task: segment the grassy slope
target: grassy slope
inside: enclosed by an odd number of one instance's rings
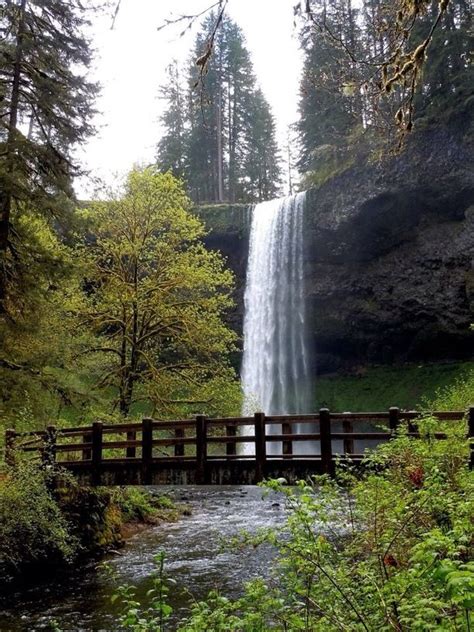
[[[392,367],[370,367],[361,375],[333,376],[323,376],[318,379],[316,385],[316,399],[317,407],[326,406],[335,411],[352,411],[350,412],[384,410],[392,406],[408,409],[413,409],[421,405],[424,399],[432,400],[437,389],[448,385],[474,368],[474,362],[425,365],[408,365]]]

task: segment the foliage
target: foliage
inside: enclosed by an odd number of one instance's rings
[[[300,92],[300,119],[297,123],[300,145],[299,167],[309,185],[323,181],[327,171],[326,162],[329,155],[332,171],[337,172],[352,162],[366,159],[371,153],[375,156],[397,140],[400,146],[405,133],[415,126],[437,125],[441,118],[465,130],[472,119],[473,80],[472,47],[472,4],[463,0],[413,2],[377,0],[365,0],[361,3],[343,0],[311,0],[304,5],[307,18],[299,31],[304,57],[304,63]]]
[[[437,390],[432,398],[425,397],[425,401],[430,410],[465,410],[469,407],[474,405],[474,368],[472,368],[464,374],[457,377],[453,383],[448,385],[444,385]]]
[[[51,478],[48,473],[28,464],[23,463],[13,470],[8,470],[0,481],[0,567],[2,575],[13,572],[19,567],[29,563],[52,562],[70,562],[77,551],[78,541],[71,533],[70,524],[62,513],[50,488]]]
[[[72,157],[72,151],[75,144],[84,142],[93,131],[89,122],[97,86],[88,81],[86,72],[91,62],[91,49],[84,33],[90,13],[80,1],[44,0],[20,0],[3,4],[0,13],[0,73],[2,77],[2,86],[0,90],[0,236],[0,308],[1,312],[14,310],[17,306],[12,296],[6,294],[7,284],[19,292],[14,278],[21,263],[17,256],[25,247],[13,222],[13,211],[22,212],[25,206],[50,219],[63,219],[72,209],[71,201],[73,197],[71,178],[79,171]]]
[[[119,198],[97,203],[85,212],[90,221],[90,234],[86,236],[82,257],[87,263],[87,282],[91,290],[77,309],[85,327],[95,333],[97,339],[83,351],[98,358],[92,368],[100,374],[99,386],[116,388],[120,413],[128,416],[133,401],[150,401],[153,406],[152,414],[174,415],[213,406],[218,400],[222,403],[234,393],[234,375],[227,362],[227,354],[234,349],[235,334],[223,323],[223,316],[231,304],[230,292],[233,280],[219,253],[207,251],[200,240],[204,233],[203,225],[188,212],[189,203],[180,184],[170,173],[161,174],[150,168],[132,171],[128,178],[124,194]]]
[[[11,312],[12,318],[0,321],[0,377],[3,387],[0,396],[0,422],[20,430],[29,429],[30,422],[37,426],[58,415],[64,406],[81,405],[89,399],[86,389],[78,378],[75,357],[78,347],[79,339],[71,307],[72,300],[81,291],[71,248],[64,244],[46,220],[27,209],[13,213],[16,234],[24,246],[18,253],[17,276],[9,294],[16,306]]]
[[[367,457],[362,473],[341,465],[336,480],[319,477],[300,482],[296,489],[288,488],[275,481],[267,482],[267,488],[286,494],[289,516],[284,529],[264,531],[256,537],[245,536],[241,542],[255,547],[264,542],[271,542],[279,551],[279,567],[271,581],[256,580],[247,585],[244,597],[232,601],[215,594],[205,603],[196,605],[190,619],[181,626],[182,632],[201,630],[343,630],[468,630],[474,599],[474,581],[472,523],[474,512],[474,477],[467,465],[468,448],[465,436],[465,424],[446,424],[447,440],[437,440],[432,437],[438,423],[428,418],[419,424],[422,439],[409,438],[402,429],[399,436]]]
[[[117,501],[123,516],[123,520],[126,522],[140,521],[138,522],[153,522],[160,510],[172,510],[176,508],[170,497],[165,495],[155,496],[140,488],[132,487],[126,487],[117,492]]]

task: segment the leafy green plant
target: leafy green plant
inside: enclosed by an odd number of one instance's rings
[[[0,572],[11,573],[20,566],[28,563],[49,561],[70,562],[77,551],[78,542],[71,532],[71,526],[63,514],[50,488],[50,473],[27,463],[21,463],[14,469],[8,470],[0,482]]]

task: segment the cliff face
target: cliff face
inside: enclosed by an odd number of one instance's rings
[[[366,164],[350,169],[308,193],[305,214],[306,281],[310,324],[318,373],[370,362],[390,362],[394,360],[429,360],[466,357],[474,355],[474,335],[469,326],[474,320],[474,146],[442,129],[414,135],[403,154],[376,164]],[[219,249],[226,255],[238,278],[237,307],[233,320],[240,332],[243,310],[242,295],[248,244],[248,216],[242,208],[240,227],[226,230],[224,222],[208,236],[208,245]],[[200,214],[207,224],[206,214]]]

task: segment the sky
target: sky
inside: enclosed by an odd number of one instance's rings
[[[82,197],[94,195],[100,180],[111,187],[135,164],[148,164],[153,161],[156,145],[160,137],[159,118],[166,104],[157,96],[159,86],[166,83],[166,68],[174,58],[183,63],[188,59],[198,25],[181,37],[183,24],[157,31],[165,19],[184,14],[196,14],[210,5],[213,0],[123,0],[113,30],[111,14],[98,17],[92,27],[92,40],[96,53],[92,75],[103,86],[97,104],[98,113],[95,119],[97,133],[79,152],[78,158],[90,172],[90,177],[81,179],[77,184],[77,192]],[[287,126],[296,120],[301,57],[293,24],[293,7],[295,0],[229,0],[227,12],[243,29],[252,58],[256,75],[276,118],[279,142],[282,147],[285,141]]]

